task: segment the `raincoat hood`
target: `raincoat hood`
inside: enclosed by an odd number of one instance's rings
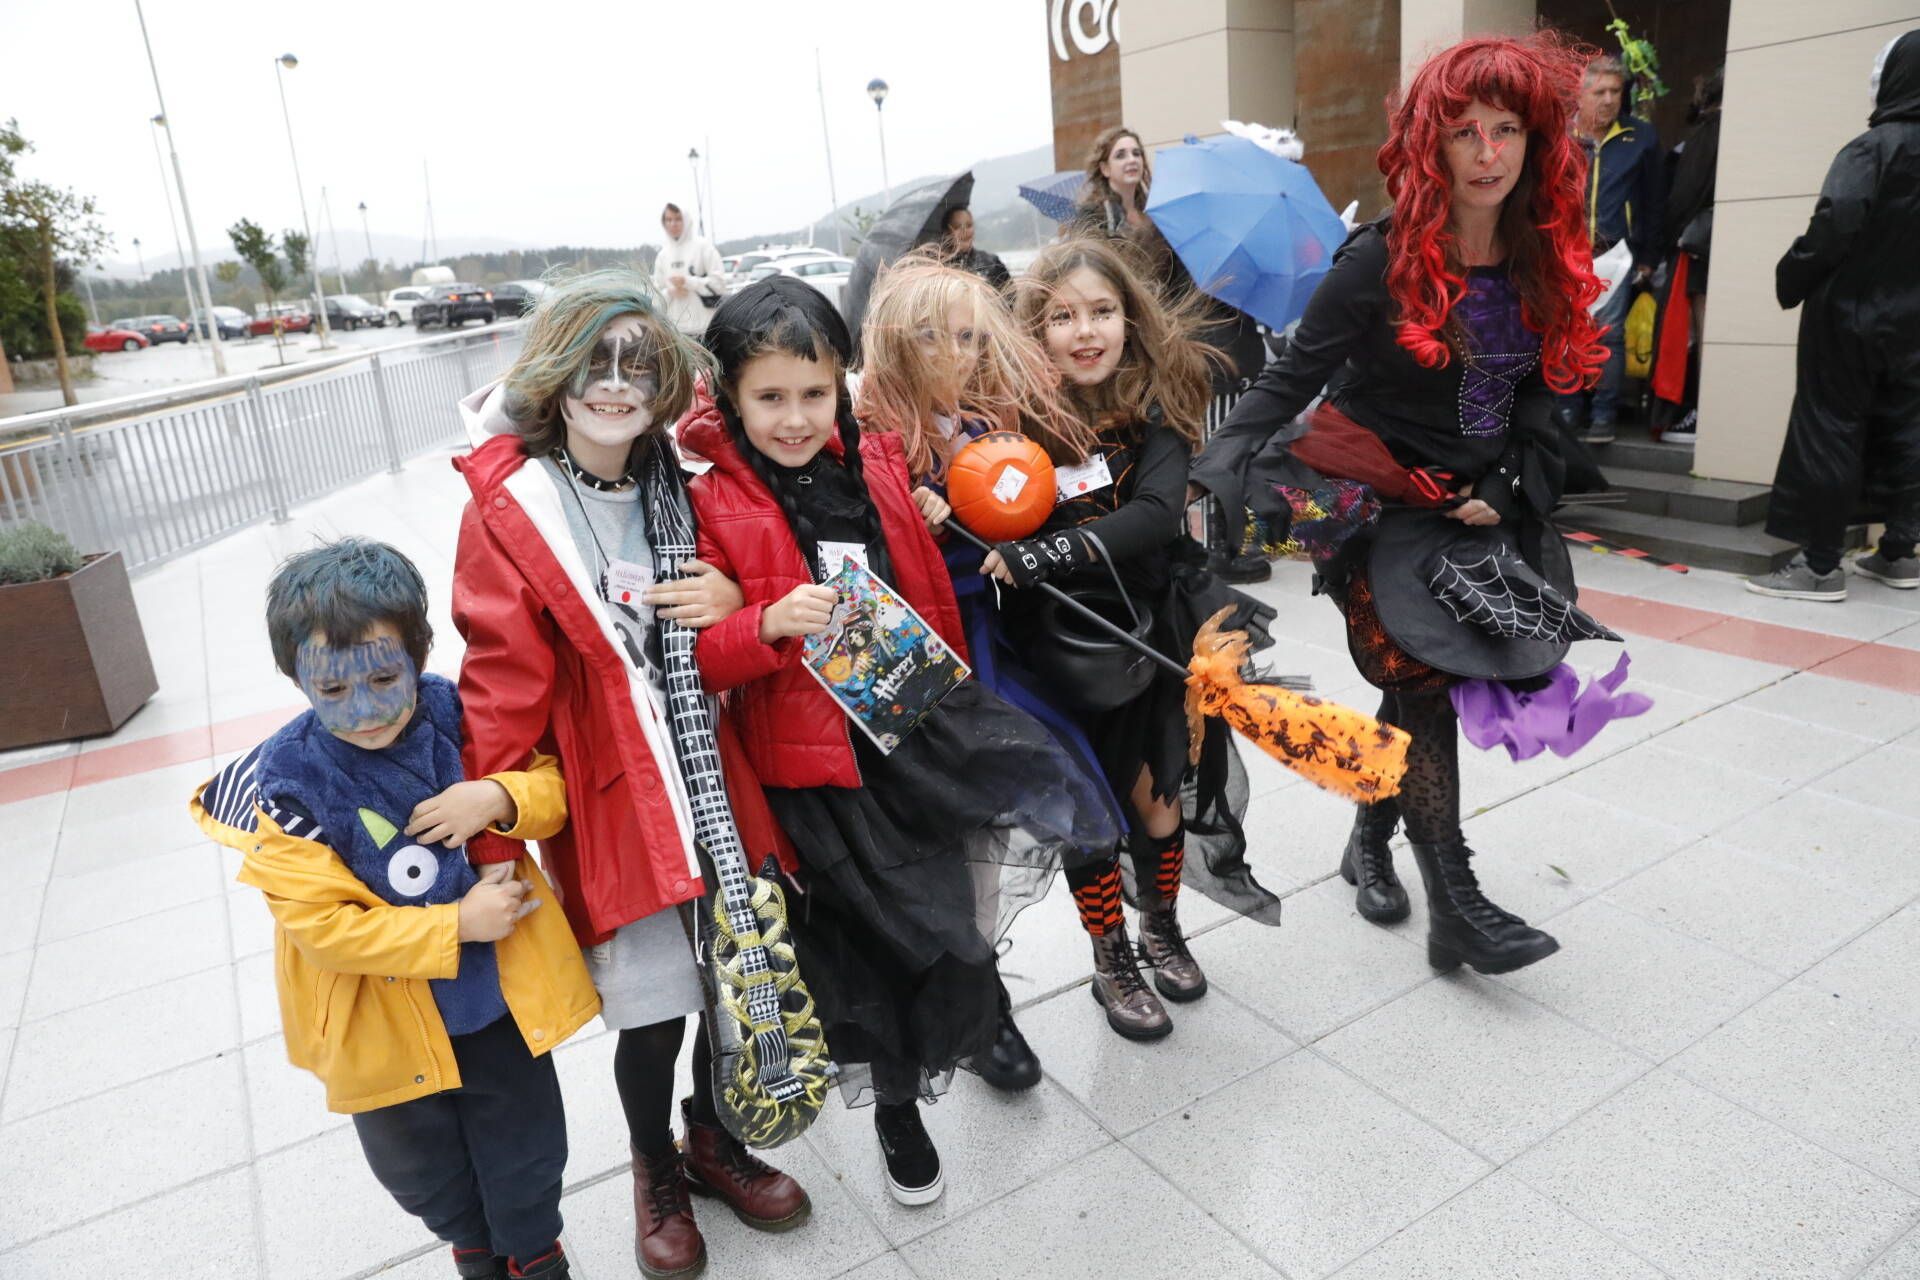
[[[494,382],[473,391],[459,401],[459,412],[471,446],[477,449],[494,436],[518,434],[515,424],[506,412],[504,383]]]
[[[1869,119],[1870,126],[1899,121],[1920,121],[1920,29],[1902,34],[1883,49],[1875,68],[1875,108]]]

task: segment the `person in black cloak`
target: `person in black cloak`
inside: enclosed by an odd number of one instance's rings
[[[1920,537],[1920,234],[1920,28],[1903,33],[1882,50],[1875,67],[1871,127],[1841,148],[1830,167],[1808,227],[1776,266],[1776,292],[1783,309],[1801,305],[1795,395],[1770,501],[1766,531],[1804,548],[1785,569],[1748,579],[1747,589],[1761,595],[1816,601],[1844,601],[1848,589],[1840,563],[1846,527],[1865,519],[1885,519],[1886,530],[1877,549],[1853,562],[1856,573],[1905,590],[1920,586],[1915,544]]]

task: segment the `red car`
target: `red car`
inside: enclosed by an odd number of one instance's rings
[[[130,329],[112,328],[90,330],[83,341],[88,350],[96,352],[131,351],[147,347],[150,343],[143,335]]]
[[[284,310],[277,316],[283,333],[305,332],[313,326],[312,316],[302,310]],[[249,323],[248,330],[250,337],[273,335],[276,316],[255,316]]]

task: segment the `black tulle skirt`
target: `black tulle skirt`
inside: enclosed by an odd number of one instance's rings
[[[805,892],[790,911],[799,960],[819,1009],[846,1101],[855,1106],[876,1090],[888,1101],[904,1101],[903,1092],[929,1097],[941,1091],[955,1066],[991,1045],[999,1015],[994,945],[1020,909],[1043,896],[1056,871],[1110,858],[1119,834],[1101,795],[1038,722],[968,679],[888,756],[853,732],[854,749],[864,784],[861,788],[765,789],[768,802],[797,849]]]

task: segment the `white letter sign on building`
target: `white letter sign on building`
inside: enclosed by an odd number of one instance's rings
[[[1097,55],[1119,39],[1117,0],[1051,0],[1050,29],[1055,56],[1062,61],[1069,61],[1076,53],[1086,56]]]

